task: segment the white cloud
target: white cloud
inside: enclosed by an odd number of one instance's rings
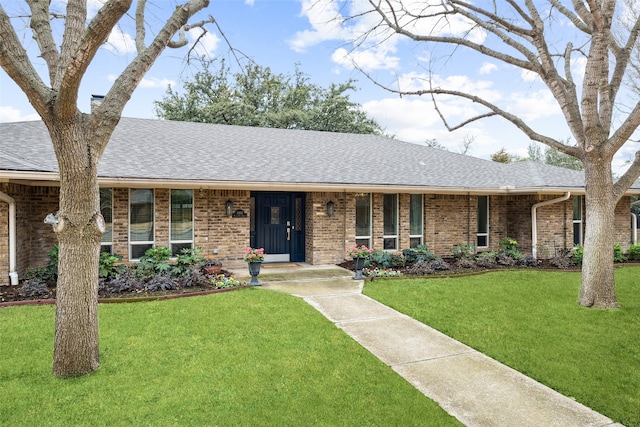
[[[399,57],[391,54],[392,52],[381,46],[378,48],[372,48],[367,50],[353,51],[349,51],[343,47],[335,50],[331,57],[332,61],[338,65],[351,70],[354,69],[354,63],[363,70],[368,71],[382,69],[394,69],[398,67],[400,59]]]
[[[538,77],[538,76],[535,72],[528,70],[522,69],[520,73],[522,80],[526,81],[527,82],[531,82],[535,81]]]
[[[0,122],[16,122],[27,121],[40,120],[40,116],[37,114],[31,114],[23,115],[21,111],[11,106],[0,106]]]
[[[478,71],[480,75],[485,75],[489,74],[498,69],[497,65],[488,62],[484,62]]]
[[[298,31],[293,38],[288,41],[290,47],[297,52],[305,52],[308,48],[328,40],[343,39],[349,38],[341,24],[342,18],[339,11],[339,5],[335,2],[331,1],[309,0],[301,0],[301,11],[300,15],[307,17],[312,28],[308,30]]]
[[[209,31],[201,37],[202,33],[202,29],[198,28],[194,28],[187,32],[188,37],[192,45],[198,39],[198,43],[194,47],[194,51],[197,56],[203,56],[210,57],[214,56],[216,50],[221,39],[215,34]]]
[[[140,88],[166,88],[170,85],[174,88],[176,85],[176,81],[165,78],[160,79],[158,78],[143,78],[139,85]]]
[[[128,34],[122,31],[118,27],[114,27],[109,36],[106,44],[104,45],[105,49],[117,55],[123,56],[127,54],[132,53],[136,51],[134,39]]]
[[[550,91],[546,89],[543,89],[538,91],[525,93],[519,92],[511,94],[511,103],[507,110],[511,113],[516,115],[526,122],[537,120],[543,118],[561,114],[559,107]]]

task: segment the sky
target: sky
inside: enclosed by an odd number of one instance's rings
[[[347,16],[356,11],[359,0],[348,1],[340,7],[325,0],[212,0],[209,8],[198,15],[197,20],[213,15],[222,33],[212,24],[195,53],[211,58],[224,58],[228,65],[234,65],[237,57],[243,62],[247,58],[277,73],[292,74],[296,66],[310,77],[311,82],[324,87],[354,79],[358,91],[349,95],[356,102],[390,134],[406,142],[421,143],[433,139],[450,151],[462,152],[465,141],[472,140],[467,154],[486,159],[502,148],[515,155],[526,157],[529,139],[511,124],[500,118],[483,119],[451,133],[447,130],[428,97],[406,96],[401,97],[378,86],[370,78],[383,85],[410,89],[422,86],[429,71],[436,83],[474,93],[501,104],[507,110],[518,115],[538,131],[562,140],[570,139],[570,133],[553,98],[540,81],[516,68],[482,56],[459,51],[453,52],[447,47],[429,50],[419,44],[397,36],[376,35],[360,50],[353,50],[350,41],[368,23],[366,19],[350,20],[341,25],[333,18],[337,15]],[[193,56],[187,61],[188,47],[175,50],[168,49],[154,64],[132,96],[123,113],[124,117],[155,118],[154,102],[162,99],[169,84],[179,93],[182,83],[201,69]],[[91,94],[104,95],[135,53],[132,30],[124,24],[114,31],[87,72],[81,87],[78,108],[89,113]],[[0,123],[39,119],[23,93],[0,68]],[[477,106],[456,99],[444,99],[439,107],[453,125],[478,112]],[[151,0],[150,25],[159,24],[166,13],[175,7],[175,0]],[[625,161],[631,157],[632,147],[625,147],[614,162],[615,170],[621,173]],[[29,52],[34,52],[37,46],[24,26],[20,34]],[[7,12],[17,14],[24,12],[15,0],[0,1]],[[464,23],[451,21],[447,30],[451,35],[464,30]],[[43,60],[36,60],[37,69],[46,76]],[[100,0],[90,0],[93,13],[100,7]],[[63,11],[61,0],[53,0],[52,7]],[[198,36],[197,29],[187,34],[191,41]],[[353,59],[368,76],[353,66]],[[574,65],[578,74],[581,63],[577,61]],[[483,34],[470,34],[482,41]],[[228,46],[233,46],[235,57]]]

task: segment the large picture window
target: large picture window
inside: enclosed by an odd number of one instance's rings
[[[583,196],[573,196],[573,240],[574,246],[578,246],[583,244]]]
[[[477,196],[477,248],[485,248],[489,246],[489,196]]]
[[[410,247],[414,248],[419,245],[423,245],[423,195],[419,194],[410,194]]]
[[[384,225],[383,248],[386,250],[398,250],[398,194],[384,194],[383,205],[383,217]]]
[[[371,195],[368,193],[358,193],[356,196],[356,224],[355,239],[357,245],[366,245],[367,247],[371,247]]]
[[[193,232],[193,190],[174,190],[171,190],[170,229],[170,241],[172,253],[175,256],[179,255],[182,249],[187,248],[193,248],[194,233]]]
[[[154,189],[130,189],[129,227],[130,259],[135,260],[143,256],[146,251],[154,246]]]
[[[101,241],[101,252],[113,253],[113,213],[112,190],[111,188],[100,188],[100,211],[105,223],[105,231],[102,236]]]

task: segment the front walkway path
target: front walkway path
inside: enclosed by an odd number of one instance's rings
[[[278,281],[263,281],[263,288],[285,292],[302,298],[423,393],[467,426],[537,426],[621,426],[606,417],[445,335],[362,294],[362,282],[344,276],[332,278]]]

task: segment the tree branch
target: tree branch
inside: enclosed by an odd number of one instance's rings
[[[53,93],[44,83],[33,66],[12,25],[9,18],[0,4],[0,41],[0,66],[9,76],[23,91],[36,111],[44,118],[50,116],[50,112],[49,107],[53,100]]]
[[[613,188],[613,194],[614,200],[618,201],[630,187],[640,176],[640,151],[635,153],[635,159],[631,165],[619,180],[614,183]]]
[[[51,85],[55,80],[56,70],[56,64],[58,63],[59,55],[55,41],[52,33],[49,19],[50,13],[48,2],[37,1],[29,0],[28,3],[31,9],[32,16],[30,23],[34,38],[38,44],[42,57],[47,64]]]

